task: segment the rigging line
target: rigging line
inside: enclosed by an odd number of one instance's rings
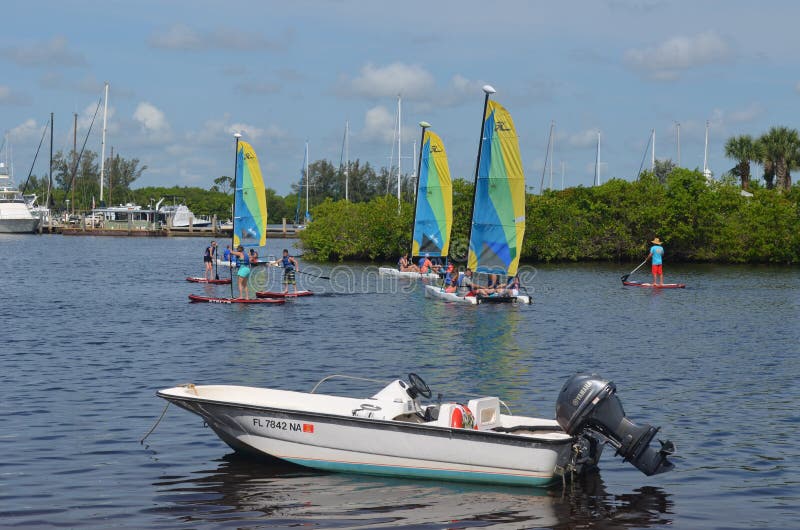
[[[44,126],[41,139],[32,163],[29,173],[22,190],[22,194],[25,194],[34,167],[44,139],[46,133],[49,127],[49,122]]]
[[[652,138],[652,132],[651,134],[648,138],[648,142],[645,148],[644,153],[637,176],[637,180],[638,180],[642,172],[643,167],[645,162]]]

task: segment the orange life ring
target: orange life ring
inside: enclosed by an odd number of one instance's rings
[[[467,406],[459,404],[455,404],[450,417],[450,427],[456,428],[477,429],[473,414]]]

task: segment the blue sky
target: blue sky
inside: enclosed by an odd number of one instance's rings
[[[799,36],[800,4],[793,2],[614,0],[578,2],[374,1],[218,2],[204,1],[30,1],[5,4],[0,42],[0,129],[10,133],[16,181],[25,180],[48,113],[55,112],[55,150],[71,148],[73,111],[79,113],[79,143],[102,93],[103,81],[110,81],[108,146],[125,157],[138,158],[149,167],[136,185],[194,185],[208,188],[215,177],[233,172],[233,132],[240,131],[256,148],[268,186],[285,195],[299,176],[307,138],[312,160],[323,158],[339,163],[345,120],[350,122],[350,156],[380,167],[388,164],[392,153],[398,92],[403,96],[403,155],[410,155],[419,133],[418,121],[427,120],[444,140],[453,176],[471,178],[477,146],[485,82],[497,88],[496,99],[509,109],[517,125],[528,186],[539,189],[551,119],[556,123],[554,187],[561,187],[561,161],[565,166],[565,186],[592,184],[597,129],[602,131],[602,177],[635,178],[652,128],[656,129],[656,158],[677,160],[676,122],[680,123],[682,166],[702,167],[705,122],[710,121],[709,167],[718,176],[735,165],[722,153],[725,140],[733,134],[761,134],[773,125],[798,126],[797,106],[800,101]],[[100,127],[97,123],[86,146],[100,152]],[[47,163],[42,157],[34,172],[44,173]],[[413,167],[410,156],[402,161],[404,169]]]

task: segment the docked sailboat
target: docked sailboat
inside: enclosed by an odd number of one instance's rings
[[[448,256],[453,218],[452,193],[452,184],[446,152],[441,137],[429,130],[430,124],[421,121],[422,134],[412,237],[411,259],[423,256],[427,257],[444,258]],[[439,279],[439,275],[434,272],[423,273],[411,271],[403,271],[398,268],[380,267],[379,272],[382,276],[416,278]]]
[[[501,413],[502,400],[494,396],[451,402],[425,403],[420,398],[432,398],[431,388],[417,375],[411,372],[406,380],[393,380],[369,398],[355,398],[315,393],[320,384],[334,376],[325,377],[309,392],[225,385],[184,385],[159,391],[156,395],[202,417],[204,423],[235,451],[278,458],[292,463],[321,470],[426,479],[473,482],[520,486],[543,486],[595,467],[606,444],[615,448],[617,453],[648,476],[672,470],[673,465],[668,459],[675,446],[666,440],[659,449],[650,445],[659,428],[636,424],[626,417],[613,383],[592,374],[574,374],[563,386],[556,403],[556,420]]]
[[[517,133],[511,116],[503,106],[488,97],[496,91],[487,84],[483,89],[485,93],[484,108],[476,169],[474,198],[473,202],[467,266],[473,273],[473,288],[476,278],[487,278],[494,275],[504,281],[517,275],[525,227],[525,183]],[[490,293],[482,294],[474,288],[463,295],[447,291],[441,286],[427,285],[424,292],[427,297],[456,302],[481,303],[531,302],[529,296],[520,294],[518,288],[496,289]]]

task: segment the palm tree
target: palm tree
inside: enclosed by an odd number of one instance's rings
[[[759,139],[765,171],[765,180],[767,176],[767,170],[774,168],[774,175],[777,179],[777,185],[780,190],[788,191],[791,186],[790,170],[800,168],[800,136],[797,130],[784,127],[773,127]]]
[[[731,172],[740,178],[742,189],[747,190],[749,186],[750,176],[750,161],[760,161],[759,154],[756,143],[750,135],[742,135],[729,138],[725,145],[725,156],[738,162]]]

